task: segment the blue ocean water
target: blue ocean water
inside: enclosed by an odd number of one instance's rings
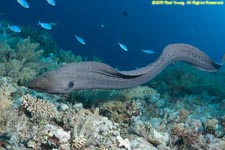
[[[2,1],[0,3],[0,19],[5,19],[10,21],[14,24],[23,25],[29,25],[36,26],[39,20],[47,22],[55,22],[59,25],[49,32],[60,47],[59,48],[71,50],[76,54],[90,57],[94,55],[100,58],[106,63],[118,68],[127,70],[143,66],[151,62],[157,58],[161,52],[164,46],[170,43],[187,43],[192,44],[201,49],[211,56],[214,60],[219,61],[224,51],[225,43],[225,5],[211,6],[152,6],[151,1],[147,0],[90,0],[78,0],[56,1],[56,6],[51,6],[45,1],[29,1],[30,7],[28,10],[22,7],[15,1]],[[74,34],[78,34],[85,39],[87,44],[84,46],[75,41]],[[141,52],[141,49],[151,49],[155,51],[155,55],[148,55]],[[129,50],[127,53],[118,47],[118,42],[124,43]],[[128,13],[128,16],[121,15],[124,11]],[[99,27],[104,24],[104,28]]]

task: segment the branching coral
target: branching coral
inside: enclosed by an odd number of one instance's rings
[[[57,112],[55,106],[53,104],[46,100],[41,99],[34,97],[33,97],[30,95],[24,95],[22,98],[22,106],[28,111],[32,114],[32,117],[40,119],[46,119],[55,118],[57,116]]]
[[[80,149],[84,147],[86,145],[87,141],[84,137],[78,137],[78,138],[73,140],[71,145],[71,149],[73,150]]]

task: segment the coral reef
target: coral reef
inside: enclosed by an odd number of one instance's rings
[[[0,136],[4,136],[5,140],[4,147],[8,149],[21,149],[19,148],[28,149],[74,149],[74,150],[82,148],[89,149],[106,148],[119,149],[119,147],[123,147],[126,149],[131,149],[124,144],[128,144],[126,139],[121,138],[119,129],[117,123],[114,123],[107,118],[99,115],[98,108],[93,112],[82,108],[82,105],[69,105],[65,106],[66,104],[59,105],[60,108],[57,114],[53,113],[55,107],[49,102],[33,97],[29,95],[22,96],[21,106],[30,112],[32,112],[31,116],[29,115],[21,109],[15,109],[11,110],[13,117],[9,118],[5,115],[3,122],[9,122],[0,130],[3,131]],[[57,118],[53,120],[49,120],[44,124],[39,123],[37,124],[32,120],[37,119],[42,120],[47,117],[45,116]],[[8,140],[14,143],[13,144],[8,142]],[[6,135],[11,138],[5,138]]]
[[[43,97],[42,99],[29,95],[23,95],[21,98],[20,108],[12,108],[16,105],[11,103],[8,109],[1,113],[0,127],[0,141],[3,149],[59,149],[78,150],[109,149],[118,150],[147,149],[160,150],[169,149],[182,149],[186,150],[193,149],[223,149],[225,142],[224,138],[223,117],[214,118],[212,114],[223,114],[210,108],[211,117],[207,114],[202,114],[206,119],[198,120],[201,118],[198,113],[199,108],[204,108],[201,102],[189,104],[197,98],[194,96],[185,97],[179,101],[171,101],[165,102],[165,98],[163,98],[153,89],[146,86],[132,89],[113,91],[113,95],[110,99],[114,98],[115,100],[102,102],[98,105],[100,108],[85,109],[81,103],[65,103],[65,100],[72,97],[64,97],[60,96],[56,97],[41,93],[35,93],[39,97]],[[85,94],[79,98],[90,96],[86,92],[79,94]],[[11,101],[15,98],[8,94]],[[155,113],[149,113],[151,108]],[[22,87],[15,86],[16,90]],[[209,96],[208,98],[209,105],[211,102]],[[134,94],[134,89],[139,92]],[[204,94],[200,99],[206,97]],[[158,101],[162,101],[159,106]],[[223,101],[218,101],[218,103],[223,103]],[[98,91],[101,93],[104,91]]]
[[[73,54],[71,51],[58,50],[55,43],[47,33],[28,27],[23,27],[22,34],[17,34],[13,33],[7,29],[7,23],[3,22],[0,31],[0,131],[0,150],[20,149],[25,150],[35,150],[39,149],[46,150],[182,150],[192,150],[196,149],[207,150],[220,150],[225,149],[225,104],[224,69],[217,73],[206,73],[198,71],[187,65],[177,63],[169,67],[158,77],[148,83],[152,88],[146,85],[124,90],[110,90],[106,91],[98,90],[87,90],[77,91],[69,95],[59,95],[42,93],[30,90],[23,86],[31,79],[42,72],[54,69],[66,63],[81,61],[86,61],[87,59]],[[94,60],[100,61],[96,56]]]

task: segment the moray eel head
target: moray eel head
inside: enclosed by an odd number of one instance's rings
[[[45,73],[44,74],[33,80],[29,82],[28,87],[35,90],[40,91],[46,92],[55,94],[53,93],[63,94],[70,93],[73,89],[74,84],[71,80],[71,82],[65,82],[65,80],[59,80],[61,79],[61,75],[56,73],[53,71]]]

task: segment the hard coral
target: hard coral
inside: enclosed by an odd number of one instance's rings
[[[71,144],[71,149],[73,150],[80,149],[84,147],[86,145],[87,141],[84,137],[78,137],[78,138],[73,140]]]
[[[32,95],[27,94],[22,97],[22,106],[33,115],[31,116],[39,119],[43,119],[41,118],[46,119],[55,118],[57,116],[57,112],[55,106],[53,104],[46,100],[41,99],[34,97],[30,96]]]

